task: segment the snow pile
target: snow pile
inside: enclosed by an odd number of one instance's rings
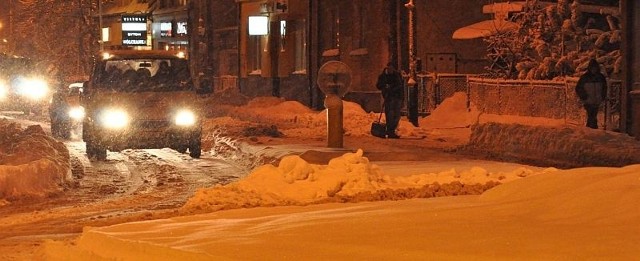
[[[640,163],[640,142],[625,134],[611,132],[580,127],[563,126],[559,127],[543,126],[531,126],[512,124],[486,123],[474,126],[470,141],[463,149],[478,153],[484,153],[499,159],[508,160],[516,159],[530,163],[563,167],[594,166],[622,166]]]
[[[466,128],[477,122],[480,112],[473,106],[467,107],[467,94],[463,92],[456,92],[452,96],[445,99],[428,117],[420,119],[420,125],[429,128],[437,129],[439,128],[443,129],[452,128]]]
[[[392,177],[383,173],[378,165],[370,163],[367,157],[363,157],[362,149],[354,153],[348,153],[329,161],[328,165],[310,164],[298,156],[285,156],[280,162],[279,166],[268,164],[257,168],[247,177],[234,183],[200,190],[185,205],[183,209],[188,212],[208,211],[231,208],[286,205],[300,205],[323,202],[340,201],[364,201],[404,199],[409,198],[472,194],[478,194],[502,182],[507,182],[538,173],[528,169],[519,168],[507,173],[491,173],[479,167],[474,167],[467,171],[458,172],[453,169],[439,173],[430,173],[410,176]],[[542,172],[554,171],[549,169]]]
[[[226,115],[240,122],[250,122],[258,124],[271,125],[276,125],[287,137],[321,137],[326,135],[327,115],[326,109],[320,112],[314,111],[302,104],[296,101],[285,101],[284,99],[273,97],[258,97],[241,106],[226,106],[224,109]],[[370,125],[377,115],[366,113],[359,104],[347,101],[343,101],[343,111],[345,135],[351,135],[358,136],[369,135]]]
[[[640,165],[621,168],[584,168],[537,175],[511,182],[492,189],[479,196],[458,197],[350,204],[325,204],[301,207],[260,208],[224,211],[208,214],[121,224],[106,227],[86,228],[78,239],[72,242],[48,241],[42,245],[41,258],[47,260],[275,260],[285,259],[302,260],[316,259],[331,260],[586,260],[596,259],[619,260],[635,260],[639,254],[640,228]]]
[[[65,145],[46,135],[39,125],[31,126],[23,130],[18,124],[2,119],[0,123],[0,200],[15,200],[26,197],[42,197],[61,190],[61,186],[70,176],[69,153]]]

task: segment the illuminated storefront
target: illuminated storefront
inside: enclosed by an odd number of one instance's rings
[[[172,4],[164,3],[160,1],[153,6],[153,20],[152,27],[153,49],[166,50],[188,50],[189,42],[189,34],[188,11],[186,1],[180,1]]]

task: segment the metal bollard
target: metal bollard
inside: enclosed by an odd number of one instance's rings
[[[342,99],[337,95],[332,93],[326,95],[324,103],[325,108],[327,108],[327,129],[328,147],[333,148],[343,148],[343,106]]]

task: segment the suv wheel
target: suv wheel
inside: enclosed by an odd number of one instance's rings
[[[186,153],[188,148],[188,146],[178,146],[174,149],[178,152],[182,154]]]
[[[87,155],[90,159],[95,157],[97,161],[102,161],[106,160],[107,154],[107,153],[106,149],[101,146],[90,141],[86,141],[86,151]]]
[[[201,154],[201,144],[200,140],[196,141],[192,141],[189,147],[189,155],[193,158],[200,158]]]

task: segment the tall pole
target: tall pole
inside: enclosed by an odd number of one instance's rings
[[[407,82],[408,90],[407,108],[407,112],[408,118],[413,125],[417,127],[418,126],[417,103],[417,91],[416,84],[417,86],[416,75],[416,64],[417,66],[415,31],[415,9],[414,0],[410,0],[405,6],[408,10],[408,32],[409,44],[408,48],[409,52],[409,78]]]
[[[14,32],[13,34],[14,21],[13,0],[9,0],[9,40],[10,46],[15,46],[14,41],[15,43]]]
[[[279,62],[280,44],[281,32],[280,17],[276,8],[276,1],[274,0],[269,1],[270,8],[270,12],[269,19],[270,24],[268,40],[269,47],[270,65],[270,69],[272,85],[272,96],[277,97],[281,97],[279,70]]]
[[[104,49],[104,44],[103,27],[103,23],[102,14],[103,16],[102,7],[102,0],[98,0],[98,4],[99,20],[99,32],[100,37],[99,41],[100,45],[100,51],[103,51]]]

